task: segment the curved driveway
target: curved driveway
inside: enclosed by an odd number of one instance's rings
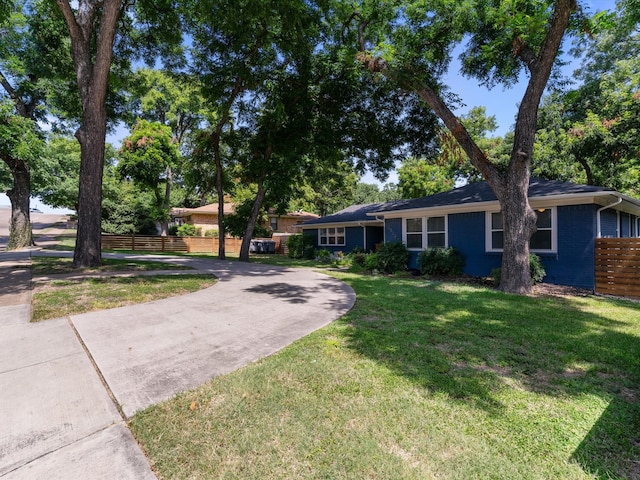
[[[355,303],[355,295],[351,288],[334,278],[306,269],[287,269],[269,266],[181,257],[154,256],[157,260],[185,264],[217,276],[219,280],[214,286],[188,295],[33,324],[26,318],[17,318],[15,307],[0,305],[0,408],[5,426],[0,431],[0,477],[9,479],[36,478],[108,478],[137,479],[154,477],[142,453],[126,427],[125,420],[139,410],[273,353],[309,333],[344,315]],[[115,255],[121,258],[151,258],[147,256]]]
[[[335,279],[308,269],[291,269],[247,263],[177,257],[171,260],[217,276],[219,281],[212,287],[187,295],[136,305],[75,316],[70,318],[127,417],[148,406],[166,399],[181,391],[193,388],[218,375],[227,373],[279,350],[290,343],[344,315],[354,304],[355,296],[351,288]],[[167,260],[167,257],[156,256],[155,260]]]

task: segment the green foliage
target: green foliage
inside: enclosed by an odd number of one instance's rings
[[[351,260],[352,265],[356,265],[361,267],[365,267],[366,258],[367,256],[364,252],[360,251],[355,251],[355,248],[354,251],[353,251],[348,255]]]
[[[158,196],[163,197],[158,188],[167,181],[167,171],[175,166],[179,160],[179,155],[176,144],[173,140],[170,128],[159,123],[140,120],[134,126],[130,135],[124,139],[120,152],[121,159],[118,165],[118,171],[123,178],[130,178],[143,188],[156,192]]]
[[[14,114],[15,106],[10,102],[0,100],[0,158],[9,160],[14,162],[17,161],[23,162],[28,165],[34,164],[46,148],[36,123],[31,119],[16,115]]]
[[[406,247],[402,242],[388,242],[382,244],[378,251],[374,254],[370,254],[367,259],[367,267],[369,263],[374,261],[369,259],[369,257],[375,257],[376,269],[381,272],[390,274],[407,270],[409,258],[409,252]]]
[[[372,272],[379,271],[379,257],[377,253],[369,253],[364,256],[364,267],[367,271]]]
[[[450,189],[454,186],[454,178],[449,168],[432,163],[424,158],[408,157],[398,169],[398,176],[399,180],[398,187],[401,198],[418,198],[446,191]]]
[[[453,247],[447,248],[429,248],[421,252],[418,256],[417,262],[421,273],[425,275],[450,276],[456,276],[463,273],[465,260],[463,256]]]
[[[291,235],[287,241],[288,255],[291,258],[298,258],[313,259],[315,256],[315,240],[312,235],[297,234],[295,235]]]
[[[542,281],[546,275],[546,272],[538,256],[532,253],[529,257],[529,261],[531,281],[532,285],[538,283],[542,282]],[[496,268],[491,271],[490,275],[493,281],[496,286],[500,284],[501,278],[501,268]]]
[[[332,258],[332,255],[330,251],[325,249],[320,249],[315,251],[315,259],[321,263],[330,263]]]
[[[245,190],[239,197],[244,198],[244,200],[235,205],[235,211],[224,216],[223,222],[227,233],[234,237],[243,238],[245,234],[250,219],[254,201],[249,191]],[[266,226],[268,223],[268,216],[265,210],[261,209],[258,215],[254,228],[252,238],[258,238],[271,237],[272,233],[270,229]]]
[[[201,236],[201,228],[191,224],[184,224],[179,226],[178,225],[176,232],[178,236]]]
[[[216,229],[210,229],[204,231],[204,237],[208,237],[217,238],[219,237],[219,231]]]

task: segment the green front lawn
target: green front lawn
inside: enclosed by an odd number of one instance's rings
[[[150,458],[159,478],[211,479],[215,478],[430,479],[541,479],[640,478],[640,304],[594,297],[555,298],[513,296],[484,288],[409,278],[376,277],[334,272],[357,291],[356,307],[345,317],[291,345],[279,353],[136,415],[130,425]]]

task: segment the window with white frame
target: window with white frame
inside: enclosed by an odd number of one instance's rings
[[[446,223],[444,215],[439,217],[429,217],[427,220],[427,247],[432,248],[439,247],[446,248]]]
[[[537,218],[536,224],[537,230],[530,239],[530,250],[539,252],[550,251],[555,251],[555,208],[540,208],[535,211]],[[490,212],[488,218],[488,234],[487,238],[488,246],[488,250],[501,251],[503,248],[503,236],[504,230],[501,212]]]
[[[406,230],[406,247],[409,249],[422,249],[423,241],[423,218],[407,218],[405,224]]]
[[[405,227],[404,234],[405,244],[408,249],[421,250],[430,247],[446,247],[447,240],[446,237],[446,216],[438,216],[436,217],[428,217],[406,218],[404,226]]]
[[[319,246],[345,246],[345,227],[329,227],[327,228],[319,228]]]

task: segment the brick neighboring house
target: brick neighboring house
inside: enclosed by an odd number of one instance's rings
[[[218,211],[218,203],[214,203],[191,209],[172,209],[172,225],[191,224],[200,229],[203,236],[207,230],[218,230],[219,226]],[[299,232],[298,225],[307,221],[319,218],[317,214],[301,211],[291,212],[281,215],[276,214],[272,209],[268,214],[268,227],[270,227],[274,234],[291,234]],[[235,212],[233,203],[224,203],[224,214],[227,215]]]
[[[176,209],[172,209],[171,215],[172,219],[172,224],[176,225],[187,224],[191,224],[200,229],[203,236],[207,230],[218,230],[219,226],[218,213],[218,203],[213,203],[196,208]],[[224,215],[234,213],[235,209],[232,203],[224,203]]]
[[[300,210],[293,212],[289,212],[285,214],[281,215],[276,214],[272,208],[268,213],[269,222],[269,226],[274,233],[278,234],[290,234],[299,233],[300,231],[299,225],[304,222],[311,220],[320,218],[320,216],[312,213]]]

